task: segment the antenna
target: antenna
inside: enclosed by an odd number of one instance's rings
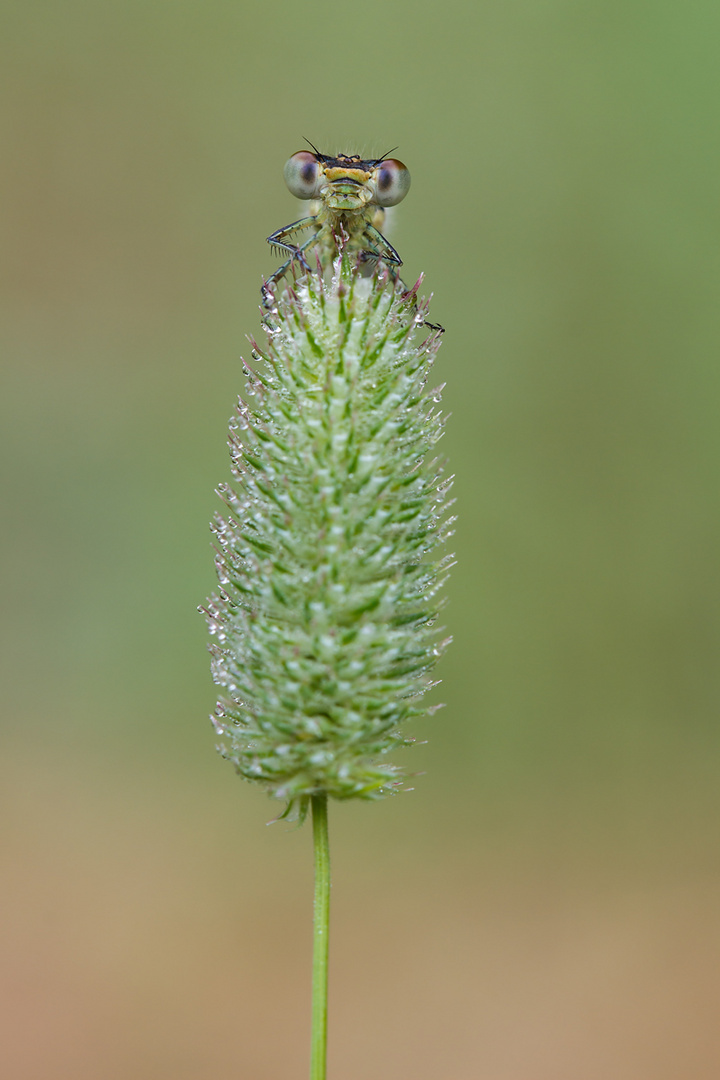
[[[323,158],[324,156],[314,145],[307,138],[303,136],[304,140],[309,144],[314,151],[318,157]]]

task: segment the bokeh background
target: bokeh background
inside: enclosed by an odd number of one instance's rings
[[[214,484],[228,476],[225,436],[249,333],[259,333],[259,281],[277,265],[264,238],[298,213],[282,181],[283,162],[309,138],[323,150],[378,155],[397,145],[414,178],[392,235],[411,281],[424,270],[434,317],[448,327],[437,371],[452,418],[445,447],[458,478],[458,557],[446,618],[456,643],[442,665],[444,711],[415,730],[426,743],[408,754],[416,791],[382,804],[334,806],[330,1076],[351,1080],[377,1075],[436,1080],[710,1080],[720,1075],[718,548],[719,8],[705,2],[514,0],[329,3],[126,0],[6,3],[2,12],[2,447],[3,707],[1,815],[3,940],[0,1072],[11,1080],[278,1080],[307,1073],[312,873],[309,830],[266,825],[277,809],[216,756],[208,714],[214,702],[199,604],[214,584],[207,523],[215,507]]]

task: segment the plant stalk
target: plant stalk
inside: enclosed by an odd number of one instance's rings
[[[328,986],[330,869],[327,805],[327,794],[311,796],[315,873],[313,957],[312,996],[312,1024],[310,1080],[326,1080]]]

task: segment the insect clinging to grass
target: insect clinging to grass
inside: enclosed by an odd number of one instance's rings
[[[402,282],[397,272],[403,262],[398,253],[381,232],[387,208],[399,204],[408,193],[411,181],[409,170],[400,160],[388,156],[392,151],[376,159],[363,159],[358,154],[330,156],[322,154],[311,143],[312,151],[302,150],[293,154],[284,165],[284,176],[287,187],[297,198],[310,201],[309,214],[273,232],[266,240],[271,246],[289,257],[265,282],[262,289],[263,301],[266,306],[271,303],[275,285],[283,278],[294,263],[298,262],[307,271],[311,270],[308,258],[312,252],[324,270],[342,250],[357,253],[358,265],[385,263],[393,279]],[[306,230],[310,230],[310,237],[301,243],[293,242]],[[427,323],[433,330],[443,328]]]

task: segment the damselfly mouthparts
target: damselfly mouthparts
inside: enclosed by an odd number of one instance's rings
[[[363,159],[358,155],[339,155],[335,157],[322,154],[313,146],[313,152],[303,150],[292,155],[284,167],[284,176],[288,189],[299,199],[310,200],[309,215],[277,230],[266,239],[271,246],[289,257],[266,281],[262,290],[264,304],[271,303],[274,287],[297,260],[306,271],[310,269],[309,257],[313,252],[323,269],[343,250],[357,253],[358,265],[386,263],[394,280],[398,279],[397,270],[403,263],[396,250],[381,233],[386,208],[398,204],[409,191],[411,180],[409,171],[402,162],[387,155],[377,159]],[[312,230],[309,238],[298,244],[293,242],[304,230]],[[433,329],[443,329],[428,323]]]

